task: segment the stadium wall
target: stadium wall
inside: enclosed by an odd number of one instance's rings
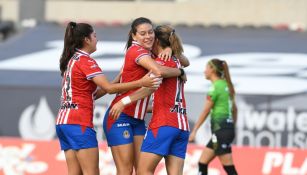
[[[47,0],[46,19],[52,21],[64,21],[68,19],[77,20],[84,20],[93,22],[120,23],[128,23],[137,16],[147,16],[157,23],[168,23],[193,25],[197,24],[206,25],[218,24],[219,25],[236,25],[240,26],[249,25],[259,26],[268,25],[291,24],[295,23],[300,25],[305,26],[307,22],[307,1],[303,0],[290,1],[284,0],[256,0],[258,1],[250,0],[215,0],[172,2],[167,1],[165,2],[156,2],[152,1],[148,2],[115,2],[80,1],[73,3],[70,1]]]
[[[121,2],[113,1],[77,0],[46,0],[46,7],[45,16],[47,21],[64,22],[68,20],[85,21],[112,25],[129,23],[133,19],[139,16],[145,16],[150,18],[157,23],[167,23],[193,25],[225,25],[248,26],[270,26],[291,25],[295,27],[305,28],[307,25],[307,0],[301,0],[290,1],[286,0],[234,0],[228,0],[178,1],[174,2],[166,1],[119,1]],[[18,4],[19,0],[0,0],[0,6],[2,10],[2,20],[11,20],[18,21],[18,15],[19,11]]]
[[[19,4],[18,0],[0,0],[0,21],[4,20],[8,20],[16,22],[19,20]]]

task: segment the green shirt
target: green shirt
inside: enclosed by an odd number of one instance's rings
[[[209,90],[208,95],[210,97],[214,104],[212,108],[210,113],[211,115],[211,127],[213,131],[219,130],[219,129],[223,127],[223,125],[228,123],[232,123],[232,103],[228,87],[226,80],[222,79],[220,79],[213,82],[213,83]]]

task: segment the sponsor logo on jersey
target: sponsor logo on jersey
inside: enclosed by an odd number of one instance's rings
[[[67,102],[68,103],[64,103],[61,105],[61,109],[78,109],[78,104],[74,103],[71,103]]]
[[[186,108],[183,108],[178,105],[175,105],[174,107],[170,109],[170,112],[174,113],[172,112],[174,112],[182,114],[186,114]]]

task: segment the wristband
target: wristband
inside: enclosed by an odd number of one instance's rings
[[[127,96],[123,98],[122,97],[121,102],[125,105],[132,103],[131,102],[131,100],[129,96]]]
[[[156,77],[156,75],[152,73],[150,73],[149,76],[152,77]]]
[[[179,68],[180,72],[181,72],[180,75],[181,76],[183,76],[185,73],[183,68]]]

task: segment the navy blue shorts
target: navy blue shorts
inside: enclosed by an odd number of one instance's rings
[[[172,155],[180,158],[185,159],[185,155],[186,153],[189,135],[189,131],[184,131],[174,127],[167,126],[163,126],[158,129],[157,135],[155,136],[152,130],[148,130],[145,136],[141,149],[142,152],[147,152],[152,153],[163,156],[164,157],[170,155]]]
[[[146,131],[145,122],[144,120],[136,119],[127,115],[123,113],[121,113],[119,118],[113,123],[109,130],[108,131],[107,122],[109,115],[109,108],[106,112],[104,119],[103,126],[104,132],[107,140],[108,146],[114,146],[128,144],[133,143],[134,140],[133,137],[139,135],[144,136]]]
[[[61,148],[61,150],[70,150],[68,149],[76,150],[99,147],[98,146],[98,144],[96,136],[96,132],[93,128],[85,127],[80,125],[70,124],[63,124],[59,125],[56,125],[56,132],[60,142]]]
[[[234,128],[223,128],[216,131],[212,133],[215,134],[217,139],[217,143],[215,147],[212,141],[212,137],[209,141],[207,145],[208,148],[213,149],[216,155],[221,155],[225,154],[232,153],[232,143],[235,137],[235,132]]]

